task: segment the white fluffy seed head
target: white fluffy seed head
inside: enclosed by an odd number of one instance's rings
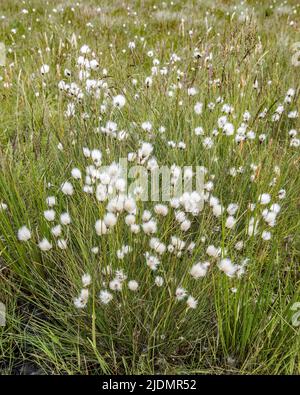
[[[185,222],[186,217],[185,213],[183,211],[177,210],[175,213],[175,217],[176,221],[179,221],[177,222],[182,223],[184,220]]]
[[[234,216],[237,211],[239,207],[238,204],[234,203],[230,203],[227,208],[227,212],[228,214]]]
[[[67,249],[67,241],[64,239],[58,239],[57,244],[59,248],[63,250]]]
[[[149,243],[150,247],[150,248],[154,249],[157,253],[161,255],[166,251],[166,247],[164,243],[163,243],[157,238],[151,238]]]
[[[105,290],[101,290],[99,294],[99,298],[102,304],[103,304],[107,305],[113,298],[113,296],[109,291]]]
[[[111,213],[107,213],[104,217],[103,222],[104,220],[105,225],[110,228],[110,227],[114,227],[115,226],[117,222],[117,218],[115,214]]]
[[[158,204],[154,206],[154,210],[157,215],[166,216],[168,213],[168,207],[165,205],[162,204]]]
[[[140,232],[140,226],[137,224],[132,224],[130,227],[130,231],[134,234],[136,234]]]
[[[179,238],[175,236],[172,236],[171,239],[171,243],[172,245],[176,250],[181,251],[185,246],[185,241],[184,241]]]
[[[187,295],[187,291],[183,288],[182,287],[178,287],[175,292],[176,299],[179,301],[183,300]]]
[[[190,252],[192,252],[194,249],[196,245],[194,242],[192,242],[188,245],[187,250]]]
[[[270,206],[270,210],[276,213],[277,214],[280,212],[281,208],[279,204],[277,203],[275,203]]]
[[[60,236],[61,234],[61,225],[56,225],[58,226],[54,226],[51,230],[52,235],[56,237]]]
[[[223,128],[223,132],[227,135],[225,136],[230,136],[234,134],[234,127],[232,123],[226,122]]]
[[[192,266],[191,270],[190,271],[191,276],[196,279],[203,277],[206,275],[209,264],[208,262],[202,263],[199,262]]]
[[[135,200],[131,197],[127,197],[124,202],[124,208],[127,212],[131,214],[134,213],[135,213],[136,209],[136,204]]]
[[[55,196],[50,196],[46,198],[46,203],[49,207],[53,207],[56,203],[56,199]]]
[[[187,219],[185,220],[181,223],[180,227],[183,232],[185,232],[189,230],[191,226],[191,221]]]
[[[106,225],[103,220],[97,220],[95,224],[95,228],[97,235],[101,236],[102,235],[106,234],[108,230],[106,226]]]
[[[236,223],[236,219],[232,216],[228,216],[226,220],[225,227],[226,225],[226,228],[230,229],[234,228],[234,227]]]
[[[210,195],[209,204],[212,208],[213,206],[214,208],[214,206],[219,204],[219,199],[217,197],[211,196]]]
[[[60,217],[61,224],[65,225],[69,225],[71,223],[71,219],[69,213],[65,212],[66,213],[62,213]]]
[[[126,181],[122,178],[120,178],[116,180],[115,185],[116,190],[120,192],[125,192],[126,188]]]
[[[276,222],[276,216],[277,216],[276,212],[272,211],[268,211],[266,215],[264,217],[265,221],[267,222],[269,226],[274,227]]]
[[[133,214],[128,214],[125,218],[125,223],[129,226],[135,224],[136,218]]]
[[[81,290],[79,297],[75,298],[74,300],[74,304],[76,308],[80,308],[81,309],[85,307],[86,307],[88,301],[89,293],[88,289],[85,288]]]
[[[38,245],[41,250],[44,251],[48,251],[52,248],[52,244],[49,242],[47,238],[45,238],[41,240]]]
[[[266,241],[269,241],[271,238],[271,233],[268,231],[263,231],[262,234],[262,239]]]
[[[18,239],[21,241],[28,241],[31,237],[31,233],[29,229],[25,226],[22,226],[18,231]]]
[[[255,220],[253,216],[252,218],[250,218],[248,226],[247,232],[249,236],[253,236],[257,234],[258,228],[258,221],[255,222]]]
[[[48,65],[47,64],[43,64],[40,69],[41,74],[44,75],[48,73],[50,69]]]
[[[192,309],[195,309],[197,306],[198,302],[194,297],[190,296],[189,296],[187,300],[187,306]]]
[[[83,154],[86,158],[90,157],[91,153],[89,148],[87,147],[83,147]]]
[[[90,62],[90,68],[93,70],[97,70],[99,68],[99,64],[97,60],[96,59],[92,59]]]
[[[104,201],[106,200],[108,195],[107,190],[107,189],[106,185],[100,184],[98,184],[96,190],[96,197],[98,201]]]
[[[99,249],[98,247],[97,247],[92,247],[91,250],[92,253],[96,255],[97,253],[98,255]]]
[[[155,221],[151,220],[150,221],[143,223],[142,227],[145,234],[151,234],[156,233],[157,229],[157,225]]]
[[[212,257],[217,258],[220,254],[220,249],[215,247],[216,246],[210,245],[207,248],[206,253],[208,253],[206,254]]]
[[[197,115],[200,115],[202,113],[203,105],[201,102],[197,102],[194,106],[194,110]]]
[[[213,206],[213,214],[217,217],[218,217],[222,215],[222,206],[219,204],[217,204]]]
[[[82,275],[82,283],[83,287],[88,287],[91,283],[91,278],[90,274],[86,273]]]
[[[139,158],[147,158],[152,153],[153,149],[153,148],[152,144],[145,142],[143,142],[141,147],[138,151],[138,154]]]
[[[232,277],[235,273],[237,269],[237,267],[233,264],[229,258],[225,258],[221,260],[218,266],[220,270],[224,272],[227,276]]]
[[[271,197],[270,196],[268,193],[264,193],[260,195],[258,201],[259,199],[259,203],[263,204],[261,205],[265,205],[267,204],[271,201]]]
[[[109,284],[110,289],[116,291],[121,291],[122,289],[122,281],[120,279],[116,278],[112,280],[111,280]]]
[[[82,176],[81,173],[80,169],[77,168],[73,168],[71,172],[72,177],[76,179],[81,179]]]
[[[106,185],[107,185],[111,182],[111,178],[109,174],[106,172],[102,172],[104,173],[100,173],[99,177],[101,184]]]
[[[170,206],[173,208],[179,208],[180,204],[180,200],[177,198],[172,198],[170,202]]]
[[[67,195],[71,196],[73,194],[74,190],[72,184],[69,182],[68,181],[64,182],[61,186],[61,189],[64,194]]]
[[[124,107],[124,106],[126,102],[126,100],[124,96],[122,95],[118,95],[113,98],[113,105],[116,107],[120,108]]]
[[[55,217],[55,211],[53,210],[48,210],[44,211],[44,216],[46,220],[52,222],[50,221],[54,221]]]
[[[145,210],[143,213],[142,217],[142,221],[145,222],[149,221],[152,215],[150,211],[149,210]]]
[[[162,277],[160,276],[156,276],[154,281],[156,286],[161,287],[163,285],[164,281]]]
[[[147,252],[145,255],[146,259],[146,263],[149,268],[154,271],[156,271],[158,266],[160,263],[159,259],[155,256],[151,255]]]
[[[134,280],[130,280],[128,283],[128,288],[132,291],[137,291],[139,286],[138,282]]]
[[[96,149],[93,149],[91,152],[91,156],[93,160],[96,164],[99,164],[100,163],[102,158],[102,154],[100,150]]]
[[[242,241],[238,241],[235,245],[235,249],[238,251],[242,250],[244,246],[244,242]]]
[[[0,202],[0,211],[3,210],[7,210],[7,206],[8,207],[6,203]]]

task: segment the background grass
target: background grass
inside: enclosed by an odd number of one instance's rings
[[[196,1],[118,1],[47,2],[36,0],[1,2],[0,39],[7,45],[7,65],[1,68],[0,97],[0,200],[8,204],[8,210],[0,212],[0,296],[7,309],[7,325],[0,329],[0,369],[3,374],[24,374],[32,372],[78,374],[121,373],[186,373],[299,374],[299,328],[292,325],[292,304],[300,300],[299,263],[300,254],[299,219],[299,149],[290,147],[289,129],[299,129],[299,119],[288,119],[286,111],[299,109],[298,89],[300,68],[292,65],[292,45],[299,40],[299,5],[297,1]],[[84,169],[87,164],[82,152],[82,146],[101,148],[104,163],[109,163],[138,149],[140,141],[148,141],[148,136],[139,126],[148,119],[155,130],[154,153],[161,165],[204,165],[214,177],[214,193],[225,207],[232,202],[239,203],[238,226],[231,232],[206,208],[194,221],[187,238],[196,242],[194,253],[177,260],[171,254],[164,258],[163,274],[168,285],[160,289],[153,285],[153,274],[146,270],[142,253],[148,249],[148,238],[142,233],[134,237],[121,220],[112,234],[99,240],[94,231],[94,223],[102,209],[96,199],[80,193],[81,185],[75,184],[76,194],[67,200],[57,192],[74,166]],[[59,92],[57,85],[67,67],[73,73],[70,81],[76,80],[76,61],[82,44],[88,44],[100,61],[100,69],[93,75],[101,79],[103,68],[108,69],[107,81],[111,95],[124,94],[127,105],[120,111],[100,112],[101,100],[89,97],[76,106],[76,116],[66,120],[64,113],[69,99]],[[201,138],[194,135],[194,128],[202,125],[207,136],[214,129],[221,114],[220,106],[211,112],[206,109],[200,118],[193,111],[195,100],[185,92],[193,85],[200,91],[196,97],[205,107],[220,96],[234,108],[234,126],[239,126],[246,109],[253,115],[248,126],[258,134],[265,133],[268,137],[262,145],[257,139],[240,145],[220,133],[212,150],[204,150]],[[58,198],[57,212],[69,211],[73,221],[66,234],[70,246],[65,251],[53,250],[43,254],[33,242],[22,244],[16,239],[17,230],[26,223],[33,232],[33,240],[51,236],[49,227],[42,214],[46,207],[45,198],[53,194]],[[251,214],[247,208],[261,193],[269,192],[274,200],[282,187],[288,191],[270,242],[248,237],[244,230]],[[248,256],[250,262],[244,277],[230,279],[213,266],[205,278],[195,281],[187,273],[193,262],[207,260],[206,249],[209,244],[220,245],[228,250],[233,262]],[[125,289],[104,309],[95,298],[103,281],[102,268],[108,265],[115,269],[123,266],[129,278],[139,280],[140,290],[136,295]],[[86,309],[76,311],[73,300],[81,286],[81,274],[89,272],[93,279],[92,297]],[[118,142],[93,131],[111,119],[130,134],[127,140]],[[152,59],[147,56],[149,49],[170,70],[166,76],[154,78],[151,89],[145,89],[144,79],[151,74]],[[172,292],[178,281],[198,299],[198,308],[193,310],[175,301]],[[159,226],[159,237],[167,244],[172,234],[183,237],[170,214]],[[271,121],[271,116],[290,88],[297,90],[293,102],[276,123]],[[130,244],[133,252],[120,263],[115,252],[124,244]],[[176,67],[184,73],[181,81],[183,88],[175,90],[172,100],[167,94],[178,76]],[[185,141],[186,150],[170,149],[167,140]],[[244,166],[244,172],[234,178],[229,175],[229,168]],[[242,253],[233,248],[237,240],[245,240],[245,247]],[[42,64],[50,65],[50,73],[42,77],[39,71]],[[182,59],[175,65],[169,64],[171,53],[176,53]],[[251,163],[258,166],[254,183],[250,181]],[[91,255],[90,248],[96,245],[100,247],[100,255]],[[132,53],[128,49],[128,41],[136,41],[137,47]],[[193,53],[196,46],[204,56],[195,60]],[[258,115],[265,107],[269,112],[261,121]],[[167,129],[163,135],[156,132],[162,124]],[[275,174],[274,166],[280,166],[280,176]],[[64,146],[63,153],[56,148],[59,142]],[[278,180],[272,188],[269,184],[275,176]],[[132,78],[138,79],[137,87],[132,85]],[[82,113],[88,113],[89,119],[82,119]],[[257,79],[259,89],[252,88]]]

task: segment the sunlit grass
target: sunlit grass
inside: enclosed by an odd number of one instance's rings
[[[7,205],[0,213],[0,299],[6,306],[6,326],[0,329],[0,372],[4,374],[52,373],[61,374],[142,374],[147,373],[180,374],[186,373],[299,374],[299,328],[293,324],[291,307],[300,300],[299,263],[300,254],[299,219],[299,148],[290,141],[299,139],[299,118],[290,118],[288,114],[299,109],[299,68],[292,64],[293,46],[299,34],[299,6],[296,1],[264,3],[223,1],[128,2],[128,9],[120,1],[82,2],[77,5],[66,2],[33,0],[22,3],[14,1],[1,4],[0,38],[7,48],[7,65],[0,69],[0,202]],[[157,221],[157,233],[148,235],[142,229],[136,235],[125,222],[128,212],[122,211],[110,233],[99,236],[95,230],[95,222],[105,216],[109,199],[102,203],[92,194],[84,193],[86,167],[93,164],[92,158],[85,158],[83,147],[101,150],[103,165],[108,165],[139,151],[143,142],[150,142],[153,147],[152,157],[162,166],[206,166],[205,182],[214,184],[210,195],[218,198],[223,210],[221,216],[206,202],[203,210],[196,215],[186,214],[192,226],[185,232],[174,218],[175,209],[168,206],[167,216],[154,215],[155,202],[137,202],[136,224],[143,224],[143,210],[150,210]],[[161,255],[157,272],[146,266],[145,252],[154,253],[149,246],[150,237],[157,237],[167,248],[173,235],[194,244],[194,249],[177,256],[168,250]],[[92,50],[85,58],[98,60],[100,66],[87,78],[102,81],[99,93],[87,94],[85,77],[80,81],[77,62],[84,44]],[[237,265],[247,259],[244,275],[229,277],[219,269],[220,258],[229,258]],[[71,215],[71,225],[62,225],[62,237],[67,243],[67,249],[60,249],[51,231],[65,211]],[[77,309],[73,301],[81,293],[83,273],[91,274],[88,301],[83,309]],[[113,272],[121,268],[127,276],[120,292],[111,290],[108,283],[114,278],[104,273],[108,265]],[[227,116],[234,129],[234,134],[226,137],[219,123],[226,103],[234,108]],[[118,131],[125,131],[128,138],[118,139],[98,132],[109,121],[116,122]],[[67,85],[75,81],[85,96],[79,100],[57,87],[62,79]],[[276,203],[281,206],[274,227],[263,219],[262,210]],[[174,297],[177,287],[182,287],[199,302],[195,309]],[[195,262],[211,262],[206,275],[198,279],[192,278],[190,271]],[[56,196],[55,221],[49,222],[43,216],[48,196]],[[235,137],[243,122],[256,135],[238,143]],[[236,224],[231,230],[227,224],[227,207],[233,203],[237,203]],[[31,240],[21,242],[16,235],[22,226],[30,228]],[[247,231],[252,216],[259,220],[258,234],[250,236]],[[107,288],[114,298],[106,305],[101,302],[98,292]],[[75,193],[68,197],[61,192],[61,184],[67,181],[72,183]],[[43,252],[37,245],[45,236],[54,248]],[[111,104],[117,94],[125,98],[125,107],[117,108]],[[207,249],[211,244],[222,249],[218,257],[208,256]],[[125,244],[132,249],[123,259],[118,259],[117,252]],[[258,202],[262,194],[270,195],[271,202],[264,206]],[[82,178],[76,180],[70,175],[73,168],[81,169]],[[129,280],[136,280],[140,286],[136,292],[127,287]],[[75,103],[75,114],[67,118],[66,111],[70,103]],[[194,107],[197,102],[203,103],[203,114],[196,114]],[[142,129],[144,121],[152,124],[151,132]],[[158,274],[165,282],[158,288],[155,278]],[[263,240],[262,231],[271,233],[271,240]],[[294,91],[289,104],[286,99],[290,88]],[[187,93],[193,86],[197,91],[195,97]],[[208,136],[213,144],[209,150],[205,141]],[[42,65],[49,65],[49,71],[43,75]],[[99,247],[98,255],[91,251],[92,247]],[[291,130],[298,130],[298,135],[288,135]],[[250,112],[250,119],[245,120],[245,111]],[[146,77],[153,79],[147,88]],[[282,103],[284,107],[282,114],[278,108]],[[129,42],[136,44],[129,50]],[[278,111],[278,120],[272,119]]]

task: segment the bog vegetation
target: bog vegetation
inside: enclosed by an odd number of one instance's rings
[[[0,370],[7,374],[48,373],[64,374],[221,373],[255,373],[290,374],[299,373],[300,238],[299,234],[300,158],[299,146],[300,7],[298,1],[169,0],[163,1],[71,1],[14,0],[1,2],[0,14],[1,48],[0,92],[0,299],[7,313],[0,329]],[[150,192],[154,173],[167,168],[167,178],[159,177],[160,191],[153,197]]]

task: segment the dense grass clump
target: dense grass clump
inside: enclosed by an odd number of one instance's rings
[[[300,237],[299,76],[300,67],[299,20],[300,7],[297,1],[143,1],[19,1],[1,3],[0,19],[1,39],[7,50],[0,71],[0,299],[6,320],[0,328],[0,372],[4,374],[54,373],[59,374],[181,374],[186,373],[299,374]]]

